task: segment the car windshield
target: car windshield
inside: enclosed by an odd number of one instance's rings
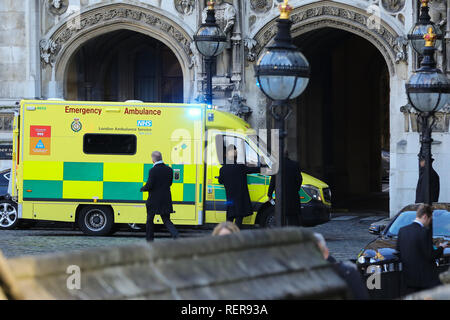
[[[443,236],[450,237],[450,212],[445,210],[435,210],[433,213],[433,236]],[[387,231],[386,236],[397,236],[400,229],[401,228],[412,223],[416,216],[416,211],[405,211],[400,214],[391,225]]]

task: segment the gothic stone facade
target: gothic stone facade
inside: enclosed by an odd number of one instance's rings
[[[21,98],[65,98],[67,88],[65,83],[69,61],[79,47],[89,40],[112,31],[124,29],[135,31],[159,40],[172,50],[180,63],[184,79],[183,92],[185,102],[193,102],[200,99],[205,75],[201,59],[193,43],[193,35],[204,17],[205,1],[182,0],[0,0],[1,29],[0,34],[0,103],[3,108],[13,108]],[[292,0],[293,37],[297,37],[310,31],[326,27],[348,31],[366,39],[378,49],[386,62],[389,72],[390,96],[390,207],[391,215],[404,205],[414,201],[414,192],[417,176],[417,155],[419,148],[419,137],[414,113],[408,108],[404,85],[411,72],[417,65],[417,59],[404,39],[413,23],[417,8],[415,1],[397,0],[338,0],[332,1]],[[221,108],[246,116],[244,104],[253,110],[248,120],[255,128],[265,128],[267,121],[267,101],[256,88],[253,67],[262,49],[275,36],[278,0],[228,0],[217,2],[217,21],[226,32],[228,41],[227,50],[218,60],[213,84],[216,104]],[[445,112],[439,115],[438,129],[434,136],[436,142],[433,146],[436,167],[441,176],[441,201],[450,201],[450,174],[446,169],[450,160],[450,142],[448,127],[450,114]],[[433,19],[446,31],[450,26],[447,20],[447,10],[450,0],[435,0],[431,3]],[[444,46],[439,53],[440,64],[444,71],[450,70]],[[446,32],[446,42],[450,33]],[[3,139],[8,140],[8,134]]]

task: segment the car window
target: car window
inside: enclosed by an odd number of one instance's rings
[[[449,212],[445,210],[435,210],[433,213],[433,234],[436,236],[450,236],[450,212]]]
[[[388,232],[387,230],[387,235],[392,236],[397,236],[400,229],[401,228],[412,223],[415,219],[416,215],[416,211],[405,211],[400,214],[390,226]]]
[[[0,185],[3,186],[8,186],[10,177],[10,170],[6,170],[0,173]]]
[[[433,236],[450,236],[450,212],[445,210],[435,210],[433,213]],[[400,229],[401,228],[412,223],[416,217],[416,211],[405,211],[400,214],[391,225],[387,233],[388,236],[397,236]]]

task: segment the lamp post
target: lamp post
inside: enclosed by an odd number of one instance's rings
[[[436,26],[431,20],[429,13],[429,9],[428,4],[430,0],[421,0],[420,14],[418,20],[414,26],[413,26],[408,35],[408,40],[410,40],[412,48],[420,55],[423,56],[424,52],[425,42],[424,37],[428,32],[429,28],[432,28],[432,32],[436,35],[436,40],[435,47],[439,47],[442,43],[443,35],[439,27]]]
[[[213,96],[212,91],[212,67],[215,57],[222,53],[225,47],[226,37],[222,30],[216,23],[214,5],[214,1],[209,1],[208,3],[207,16],[205,22],[199,28],[197,32],[194,36],[194,40],[197,48],[201,55],[204,57],[207,77],[207,86],[205,98],[207,104],[211,105]]]
[[[279,167],[276,179],[276,205],[275,210],[276,226],[282,226],[286,225],[285,199],[283,190],[284,186],[284,172],[285,168],[284,161],[284,140],[286,136],[285,126],[285,122],[291,112],[288,101],[297,98],[305,89],[309,81],[310,70],[308,61],[292,42],[291,33],[290,31],[292,23],[290,19],[290,14],[292,7],[288,4],[288,0],[284,0],[284,3],[279,5],[280,13],[280,17],[277,21],[277,26],[278,30],[273,42],[266,47],[255,65],[255,75],[257,79],[257,85],[266,96],[273,101],[271,108],[271,113],[276,123],[276,127],[279,131]]]
[[[440,70],[436,68],[436,63],[434,58],[436,37],[432,27],[429,27],[428,32],[424,37],[423,59],[421,63],[421,67],[412,75],[405,86],[407,95],[409,102],[419,113],[419,117],[422,131],[421,144],[421,156],[426,160],[425,175],[425,183],[426,187],[425,202],[427,204],[432,205],[431,183],[431,166],[432,156],[431,152],[432,138],[432,130],[435,120],[435,112],[444,107],[449,100],[450,94],[450,81]]]

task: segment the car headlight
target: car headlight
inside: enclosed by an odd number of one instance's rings
[[[364,256],[360,256],[357,260],[359,264],[364,264],[366,260]]]
[[[311,185],[306,185],[302,186],[303,190],[312,198],[319,201],[322,201],[321,194],[319,188],[316,187]]]

